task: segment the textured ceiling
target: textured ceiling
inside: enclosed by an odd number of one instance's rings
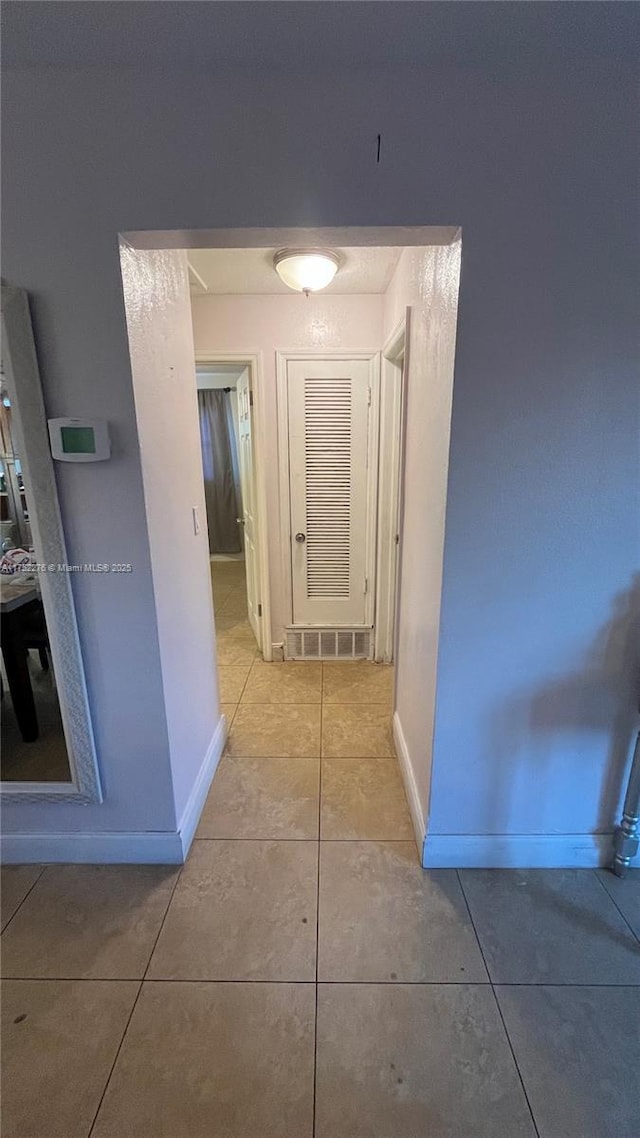
[[[634,3],[546,2],[513,3],[467,0],[447,3],[394,1],[357,3],[310,0],[303,2],[202,2],[195,0],[132,0],[126,3],[109,0],[76,0],[72,3],[55,0],[4,0],[1,13],[3,66],[80,66],[109,67],[123,65],[214,66],[218,69],[244,67],[296,69],[357,65],[444,66],[520,68],[606,60],[637,62],[640,6]]]
[[[281,282],[273,267],[273,255],[276,249],[256,248],[236,249],[190,249],[187,256],[192,270],[190,275],[192,291],[195,295],[207,292],[215,294],[290,294],[291,290]],[[342,294],[385,293],[402,250],[397,247],[349,247],[337,249],[342,263],[333,281],[323,292]]]

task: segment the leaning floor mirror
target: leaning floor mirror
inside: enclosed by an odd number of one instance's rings
[[[72,586],[68,565],[27,296],[23,290],[2,285],[2,365],[0,373],[0,601],[1,623],[0,711],[1,719],[0,787],[4,802],[12,798],[101,801],[101,789],[75,613]]]

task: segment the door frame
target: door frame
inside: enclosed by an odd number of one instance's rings
[[[303,360],[352,360],[369,362],[371,401],[369,420],[369,471],[374,473],[368,478],[367,497],[367,524],[365,565],[369,586],[365,599],[365,628],[373,625],[375,613],[375,582],[376,560],[379,429],[380,399],[380,350],[357,351],[347,350],[292,350],[276,351],[276,375],[278,422],[278,455],[280,506],[280,532],[282,580],[287,620],[285,627],[307,628],[324,627],[319,625],[293,625],[292,563],[291,558],[291,534],[287,366],[289,361]]]
[[[390,664],[395,658],[396,595],[399,584],[400,524],[400,489],[403,461],[403,412],[406,377],[406,369],[403,364],[407,357],[406,351],[408,320],[408,311],[389,335],[383,346],[381,356],[379,470],[377,533],[375,625],[374,630],[374,661]]]
[[[210,351],[202,350],[195,352],[195,365],[230,363],[245,364],[250,373],[250,387],[253,397],[253,411],[252,426],[255,430],[253,441],[254,465],[256,484],[256,516],[259,548],[258,567],[260,602],[262,609],[260,630],[261,642],[259,646],[265,661],[269,662],[273,659],[271,609],[271,596],[269,562],[268,523],[265,471],[268,451],[264,407],[264,372],[261,351],[236,352]]]

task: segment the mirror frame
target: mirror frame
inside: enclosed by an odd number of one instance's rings
[[[27,293],[22,289],[2,284],[1,295],[2,323],[2,358],[4,377],[11,401],[17,412],[12,419],[16,446],[29,488],[29,519],[37,555],[42,564],[64,565],[68,563],[33,333]],[[71,776],[69,782],[0,782],[0,792],[4,801],[64,801],[99,803],[103,800],[77,625],[70,572],[40,573],[39,577]]]

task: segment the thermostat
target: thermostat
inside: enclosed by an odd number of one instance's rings
[[[52,455],[54,459],[70,462],[93,462],[109,459],[111,454],[110,441],[107,421],[70,418],[48,419],[48,426]]]

